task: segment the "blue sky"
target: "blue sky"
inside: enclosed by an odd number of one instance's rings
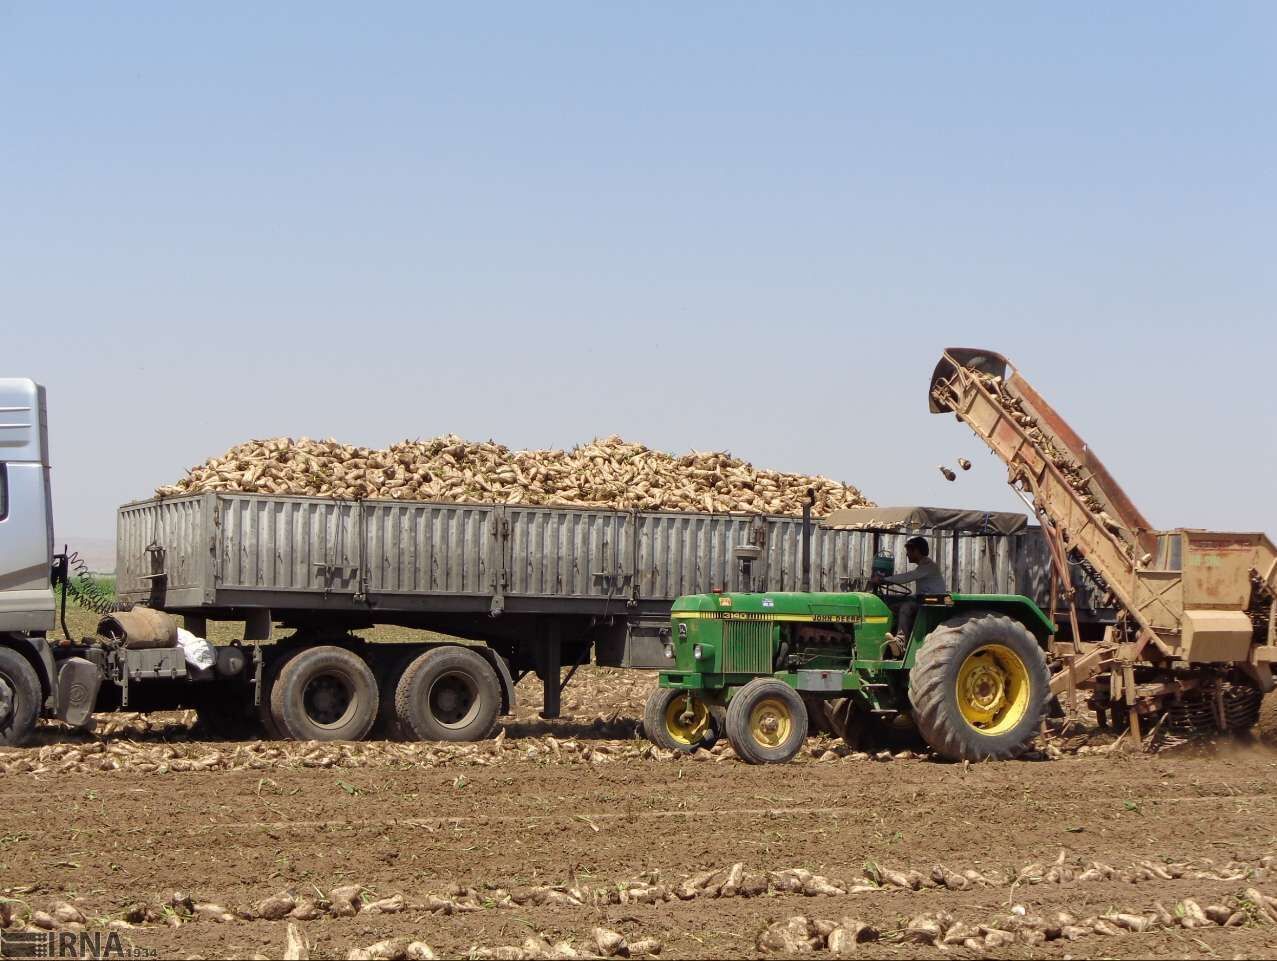
[[[926,413],[927,376],[944,345],[974,345],[1005,352],[1075,425],[1156,525],[1277,530],[1277,297],[1273,255],[1277,6],[1269,4],[978,5],[741,4],[1,4],[0,9],[0,312],[3,374],[34,376],[49,386],[58,539],[111,536],[116,508],[246,437],[315,435],[374,445],[450,431],[518,446],[564,446],[613,432],[669,450],[728,449],[763,466],[825,474],[857,484],[880,503],[935,503],[1015,510],[1002,470],[962,425]],[[969,455],[977,468],[949,485],[935,467]]]

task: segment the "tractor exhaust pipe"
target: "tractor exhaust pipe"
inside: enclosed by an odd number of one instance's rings
[[[806,592],[811,592],[810,550],[811,546],[811,522],[812,508],[814,504],[814,489],[809,488],[807,492],[807,498],[803,506],[802,551],[801,563],[802,567],[801,591]]]

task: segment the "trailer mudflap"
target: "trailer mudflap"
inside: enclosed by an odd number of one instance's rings
[[[504,657],[488,647],[481,647],[473,649],[491,663],[497,674],[502,690],[502,716],[513,715],[517,706],[517,697],[515,689],[515,682],[510,672],[509,666]]]

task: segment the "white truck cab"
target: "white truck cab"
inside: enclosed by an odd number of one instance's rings
[[[53,578],[53,538],[45,390],[30,379],[0,378],[0,745],[22,744],[30,737],[39,716],[52,716],[57,709],[57,667],[46,635],[55,628],[56,612]],[[67,673],[68,692],[79,676]]]
[[[55,627],[55,604],[51,573],[53,561],[53,532],[45,388],[25,378],[0,378],[0,633],[44,634]]]

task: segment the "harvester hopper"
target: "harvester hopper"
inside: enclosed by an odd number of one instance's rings
[[[1127,720],[1138,730],[1139,714],[1206,699],[1220,728],[1247,726],[1258,716],[1259,694],[1273,689],[1272,663],[1277,659],[1277,549],[1265,534],[1154,529],[1082,438],[1002,355],[983,349],[948,348],[932,374],[929,393],[931,412],[953,412],[1008,465],[1008,482],[1037,514],[1051,552],[1056,584],[1052,594],[1068,612],[1073,637],[1057,647],[1059,669],[1052,684],[1058,693],[1084,685],[1092,690],[1092,702],[1103,720],[1105,709],[1125,704]],[[1081,641],[1068,571],[1071,564],[1080,564],[1111,597],[1118,619],[1099,645]]]

